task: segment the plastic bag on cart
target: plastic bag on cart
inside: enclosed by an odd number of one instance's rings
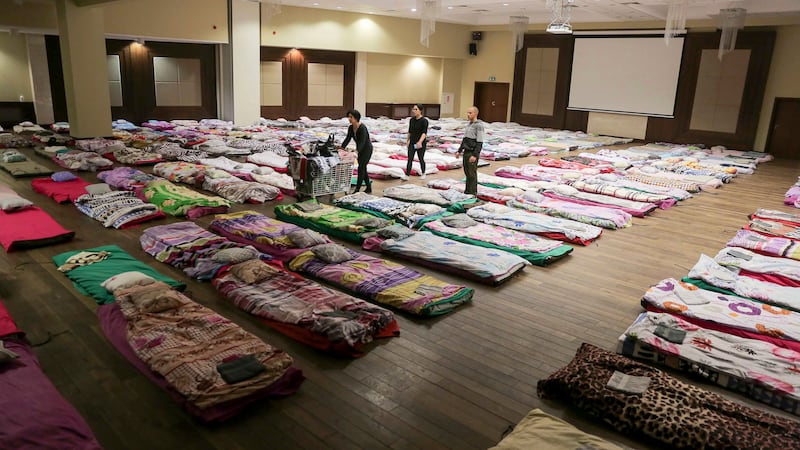
[[[323,141],[317,142],[314,148],[314,153],[320,156],[327,157],[334,156],[336,152],[336,148],[334,138],[334,134],[330,133],[326,141],[322,142]]]

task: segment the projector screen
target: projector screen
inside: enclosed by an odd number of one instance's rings
[[[575,35],[575,41],[568,108],[571,109],[672,117],[683,50],[684,37],[674,37],[666,47],[663,36],[619,35],[587,36]]]

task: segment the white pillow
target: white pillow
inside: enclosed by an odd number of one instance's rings
[[[506,196],[513,196],[515,197],[519,195],[523,194],[524,191],[521,189],[513,187],[510,187],[502,189],[498,192],[499,195]]]
[[[524,192],[523,197],[524,199],[534,203],[538,203],[544,200],[545,197],[540,193],[534,190],[529,190]]]
[[[574,195],[578,193],[579,191],[575,188],[571,186],[565,185],[559,185],[555,187],[552,190],[559,194],[564,195]]]
[[[131,271],[129,272],[124,272],[106,279],[101,285],[109,292],[112,293],[119,289],[123,289],[139,285],[148,285],[154,283],[156,280],[149,276],[143,273],[135,271]]]
[[[615,175],[610,173],[606,173],[604,174],[600,174],[598,177],[600,180],[610,182],[614,182],[618,180],[618,177]]]
[[[34,205],[33,203],[28,200],[21,197],[5,197],[0,199],[0,208],[4,211],[14,211],[30,207]]]
[[[562,175],[562,178],[566,180],[576,180],[581,178],[582,174],[578,172],[567,172]]]

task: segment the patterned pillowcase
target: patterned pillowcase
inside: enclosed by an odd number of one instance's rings
[[[52,174],[51,177],[52,180],[58,182],[62,182],[75,180],[79,177],[68,171],[60,171]]]
[[[243,248],[231,248],[220,250],[213,255],[213,260],[216,262],[226,264],[236,264],[258,258],[260,253],[255,249],[251,247],[245,247]]]
[[[112,293],[119,289],[123,289],[139,285],[148,285],[154,283],[156,280],[149,276],[140,272],[134,271],[124,272],[106,279],[101,285],[109,292]]]
[[[336,264],[355,259],[346,248],[338,244],[331,243],[329,244],[318,245],[310,249],[318,259],[330,264]]]
[[[248,284],[252,284],[257,283],[271,277],[279,271],[279,270],[257,259],[254,259],[231,266],[230,270],[233,275]]]
[[[307,230],[298,230],[288,233],[287,236],[293,245],[298,248],[309,248],[318,245],[324,244],[327,242],[323,235],[312,230]]]
[[[386,239],[390,239],[401,240],[410,236],[414,234],[414,231],[400,225],[395,224],[390,226],[378,229],[376,232],[379,236]]]

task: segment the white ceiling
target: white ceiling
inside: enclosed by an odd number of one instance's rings
[[[438,21],[475,25],[491,25],[508,24],[510,16],[518,15],[530,17],[530,23],[548,23],[552,18],[552,13],[545,0],[441,0],[441,10],[437,17]],[[574,7],[571,12],[571,23],[637,21],[665,20],[670,0],[573,0]],[[278,0],[284,5],[410,18],[420,18],[419,12],[411,11],[419,5],[416,0]],[[788,14],[800,16],[800,0],[689,0],[688,19],[713,19],[721,8],[740,7],[747,9],[748,15],[761,16],[782,16]],[[266,3],[274,0],[259,0]]]

